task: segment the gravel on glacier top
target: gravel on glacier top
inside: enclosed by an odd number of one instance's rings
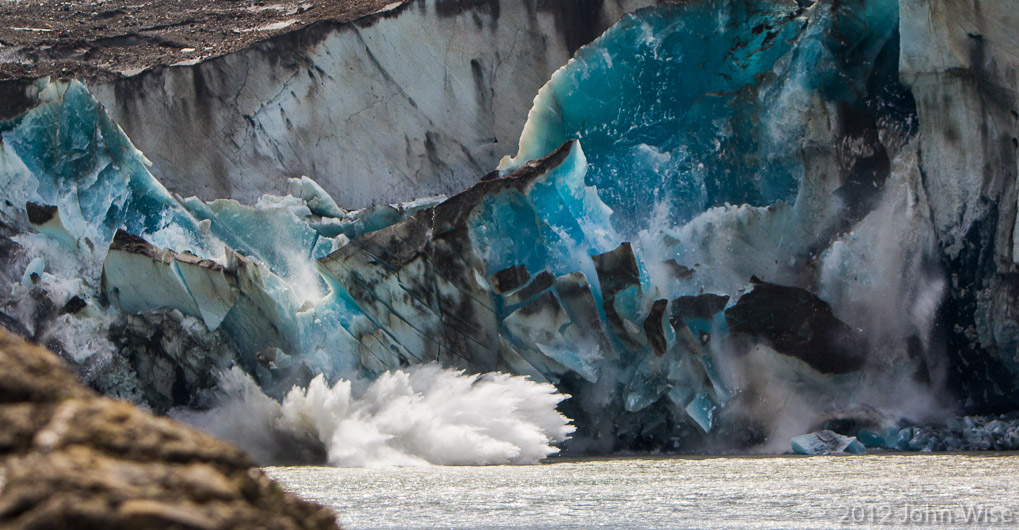
[[[48,75],[63,78],[107,79],[133,75],[152,68],[177,64],[190,64],[229,53],[307,26],[337,24],[356,20],[360,24],[368,24],[406,4],[408,0],[14,0],[1,0],[0,5],[0,80],[32,79]]]

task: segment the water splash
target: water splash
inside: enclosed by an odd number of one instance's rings
[[[565,441],[574,430],[569,419],[555,409],[559,402],[568,397],[549,385],[502,373],[471,375],[430,364],[383,374],[373,382],[340,380],[331,386],[322,375],[315,377],[306,388],[295,386],[280,403],[262,393],[255,382],[238,367],[223,373],[215,407],[205,412],[179,411],[172,415],[237,444],[262,463],[321,462],[322,457],[331,465],[343,467],[534,464],[559,450],[552,445]]]

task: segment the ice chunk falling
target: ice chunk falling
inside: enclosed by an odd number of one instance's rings
[[[159,380],[163,407],[200,405],[200,384],[183,377],[203,362],[199,352],[157,351],[128,339],[127,316],[203,329],[220,343],[216,366],[235,362],[270,396],[281,400],[294,386],[336,392],[325,380],[366,381],[429,362],[474,373],[497,371],[528,376],[572,396],[558,408],[577,423],[577,432],[566,447],[579,451],[661,448],[692,450],[788,450],[791,437],[822,429],[826,419],[880,411],[889,422],[926,417],[941,378],[932,322],[943,280],[932,256],[936,247],[917,164],[912,97],[897,81],[897,3],[893,0],[754,3],[708,0],[646,9],[627,16],[558,71],[535,99],[515,157],[505,159],[499,171],[457,195],[347,212],[308,177],[291,180],[287,197],[265,196],[255,205],[174,197],[149,174],[146,161],[79,83],[38,83],[35,108],[0,125],[0,172],[4,273],[12,286],[0,316],[4,324],[67,352],[103,387],[141,400]],[[102,360],[60,331],[71,324],[106,339]]]

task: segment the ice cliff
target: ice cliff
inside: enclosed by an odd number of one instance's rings
[[[931,205],[932,223],[937,236],[942,266],[949,272],[950,288],[938,318],[947,336],[946,352],[951,367],[953,388],[967,399],[968,405],[1001,411],[1014,410],[1017,398],[1019,332],[1016,309],[1017,283],[1016,209],[1017,199],[1017,121],[1019,102],[1014,52],[1019,40],[1014,30],[1019,16],[1007,2],[902,1],[901,77],[916,97],[921,138],[920,166]]]
[[[960,412],[996,413],[1016,409],[1016,335],[1014,319],[1015,95],[1007,25],[971,13],[950,24],[956,4],[874,0],[748,2],[704,0],[637,10],[583,48],[537,92],[514,155],[477,165],[471,186],[424,186],[450,195],[350,211],[310,177],[295,178],[249,205],[230,199],[207,200],[170,193],[151,172],[150,165],[84,84],[41,80],[31,86],[25,110],[0,123],[0,226],[5,294],[0,318],[5,326],[63,353],[95,388],[163,410],[224,405],[213,374],[236,364],[284,408],[262,407],[285,424],[287,404],[321,399],[374,403],[372,381],[402,381],[395,373],[432,363],[474,374],[495,371],[524,375],[570,396],[558,409],[577,424],[569,450],[664,449],[786,451],[792,437],[816,430],[845,434],[894,432]],[[338,135],[399,137],[411,130],[399,119],[433,111],[472,128],[478,120],[452,103],[403,94],[416,110],[385,105],[367,115],[373,127],[327,125]],[[561,440],[568,430],[556,417],[525,413],[520,427],[490,432],[539,433],[493,460]],[[359,138],[352,141],[343,179],[372,179]],[[346,119],[349,108],[312,106],[305,118]],[[460,159],[440,153],[420,170],[426,179],[443,176],[434,163]],[[383,166],[406,161],[382,146],[371,160]],[[328,438],[344,440],[333,425],[312,429],[329,452]],[[313,127],[289,137],[296,157]],[[155,137],[190,134],[171,120]],[[548,393],[512,382],[496,392]],[[305,92],[291,91],[292,103],[305,101]],[[360,48],[334,60],[355,61]],[[424,90],[445,84],[421,78]]]
[[[203,62],[158,68],[117,80],[88,82],[90,90],[154,164],[151,171],[172,191],[205,199],[232,198],[252,203],[263,193],[286,193],[286,177],[312,176],[344,208],[411,200],[424,195],[459,192],[495,166],[499,158],[512,150],[535,92],[582,45],[591,41],[627,12],[655,3],[651,0],[576,1],[416,0],[392,2],[384,12],[347,23],[321,22],[302,30],[267,39],[248,49]]]

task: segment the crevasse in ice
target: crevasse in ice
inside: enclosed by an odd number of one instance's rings
[[[828,420],[878,432],[902,418],[921,420],[929,412],[941,378],[931,325],[944,282],[930,254],[935,245],[919,183],[911,97],[897,81],[897,5],[894,0],[755,3],[715,0],[649,8],[627,16],[558,71],[536,97],[515,157],[504,159],[499,173],[454,196],[350,212],[343,210],[310,178],[293,179],[287,197],[265,196],[255,205],[174,197],[151,176],[147,162],[80,83],[38,82],[35,108],[0,125],[4,271],[12,285],[2,316],[6,325],[65,352],[99,388],[162,408],[205,405],[197,367],[239,365],[276,399],[321,374],[327,379],[375,380],[387,372],[430,362],[473,372],[503,371],[550,383],[571,397],[559,406],[579,427],[570,447],[582,451],[646,448],[787,450],[790,437],[819,429]],[[176,332],[216,345],[215,352],[154,346],[133,336]]]

